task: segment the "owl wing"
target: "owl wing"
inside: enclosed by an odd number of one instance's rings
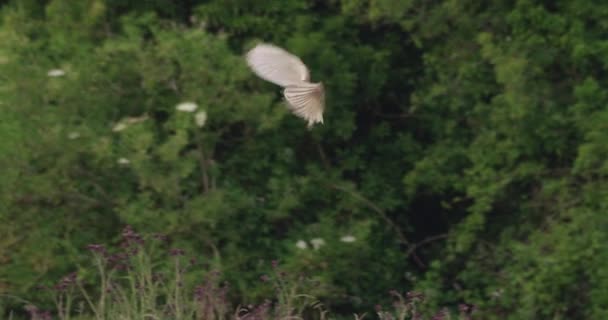
[[[315,84],[311,83],[302,83],[298,85],[287,87],[284,91],[285,98],[288,103],[288,106],[292,113],[308,121],[308,127],[310,128],[315,122],[323,123],[324,99],[324,86],[320,83]]]
[[[281,48],[268,44],[259,44],[246,54],[247,65],[252,69],[254,73],[264,80],[274,83],[280,86],[285,87],[298,84],[309,79],[309,71],[302,61],[297,57]]]

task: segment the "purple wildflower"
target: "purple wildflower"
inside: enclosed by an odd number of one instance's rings
[[[170,249],[169,254],[172,256],[182,256],[186,253],[185,252],[183,249],[173,248],[174,249]]]
[[[135,232],[130,225],[128,225],[123,229],[122,236],[126,246],[130,246],[134,244],[140,245],[144,245],[144,241],[141,235]]]
[[[203,300],[205,295],[205,291],[206,291],[204,286],[200,285],[195,288],[195,297],[197,301],[201,301]]]
[[[27,305],[23,308],[29,313],[32,320],[50,320],[52,319],[51,315],[49,311],[43,311],[39,310],[36,306],[32,305]]]
[[[89,244],[88,246],[87,244],[87,249],[92,252],[95,253],[103,255],[105,255],[107,251],[106,250],[105,246],[101,244]]]
[[[444,308],[438,312],[433,316],[432,315],[431,320],[446,320],[449,315],[448,310]]]
[[[62,278],[54,287],[55,290],[60,291],[64,291],[73,285],[76,281],[77,276],[75,272],[73,272]]]
[[[465,319],[471,319],[471,315],[475,309],[475,306],[471,304],[465,303],[461,303],[463,304],[459,304],[458,308],[460,312],[461,317],[462,317]]]
[[[411,292],[407,292],[406,296],[408,300],[412,301],[416,300],[420,301],[424,299],[424,295],[422,293],[414,291],[409,291]]]

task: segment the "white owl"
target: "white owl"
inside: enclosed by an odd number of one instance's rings
[[[283,94],[292,113],[301,118],[307,120],[309,129],[316,123],[323,123],[324,100],[325,98],[323,83],[311,83],[308,69],[300,59],[281,48],[268,44],[261,43],[257,45],[246,54],[247,63],[254,73],[263,79],[278,85],[284,88]]]

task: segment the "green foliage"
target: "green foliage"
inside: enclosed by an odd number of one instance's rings
[[[0,127],[0,217],[0,290],[36,297],[34,287],[64,274],[83,262],[86,244],[112,241],[125,223],[145,232],[164,232],[184,248],[209,258],[235,287],[235,301],[257,301],[268,292],[258,283],[270,260],[279,259],[289,273],[307,272],[321,282],[312,292],[329,306],[346,314],[371,308],[392,288],[423,290],[432,306],[476,303],[484,319],[560,318],[599,319],[606,317],[605,220],[608,95],[606,87],[608,5],[583,1],[544,3],[522,0],[513,2],[356,0],[312,1],[149,1],[134,3],[109,0],[14,1],[2,6],[0,20],[0,106],[4,112]],[[280,89],[255,77],[247,68],[242,54],[261,40],[273,42],[300,56],[310,68],[313,81],[322,81],[327,89],[326,123],[308,131],[302,121],[288,113],[280,97]],[[185,103],[195,103],[195,111],[181,111]],[[205,125],[196,123],[205,112]]]
[[[128,226],[123,230],[119,249],[94,243],[86,247],[92,254],[92,263],[87,263],[78,271],[63,277],[52,286],[39,288],[51,297],[55,304],[52,310],[44,310],[26,300],[10,296],[24,305],[24,309],[33,320],[51,319],[53,315],[62,320],[77,319],[137,319],[146,318],[165,319],[234,319],[238,320],[261,319],[312,318],[324,320],[334,318],[320,301],[313,296],[302,292],[309,291],[320,283],[307,277],[287,273],[277,261],[271,261],[272,272],[259,278],[266,286],[273,289],[273,300],[267,299],[262,304],[233,307],[229,299],[230,287],[226,282],[221,283],[222,274],[208,265],[188,256],[184,249],[172,248],[170,242],[163,234],[141,235]],[[379,319],[419,319],[422,314],[421,310],[424,305],[424,296],[417,292],[409,292],[404,296],[391,289],[394,302],[392,307],[385,310],[380,306],[376,306]],[[459,306],[462,319],[470,319],[470,306]],[[449,311],[442,309],[436,314],[449,317]],[[366,316],[355,315],[355,319],[361,319]],[[10,313],[9,318],[13,319],[14,313]]]

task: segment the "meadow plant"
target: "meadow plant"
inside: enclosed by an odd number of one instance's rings
[[[186,273],[195,266],[195,259],[186,259],[184,250],[179,248],[168,248],[167,238],[160,234],[144,237],[127,225],[122,232],[120,246],[114,251],[101,244],[91,244],[86,247],[92,255],[96,278],[87,283],[84,279],[92,275],[85,270],[80,277],[75,272],[64,277],[53,287],[41,287],[50,293],[55,303],[55,317],[62,320],[77,319],[93,319],[97,320],[120,319],[203,319],[218,320],[225,319],[231,311],[227,295],[228,287],[220,284],[220,271],[207,271],[201,284],[187,284],[184,278]],[[49,311],[43,311],[28,303],[26,309],[32,320],[54,319]],[[161,247],[167,247],[159,252]]]
[[[271,272],[260,276],[260,280],[272,286],[275,296],[256,305],[252,304],[233,306],[229,294],[229,285],[221,280],[222,273],[217,270],[203,270],[204,276],[201,282],[186,281],[186,273],[199,270],[194,267],[201,266],[194,258],[188,258],[184,249],[170,247],[166,236],[157,234],[145,238],[127,225],[122,232],[120,245],[114,250],[101,244],[91,244],[86,247],[92,255],[94,274],[84,270],[80,274],[73,272],[63,277],[54,286],[40,286],[50,293],[55,304],[55,311],[41,310],[29,302],[24,308],[31,320],[49,320],[53,319],[68,320],[88,320],[175,319],[226,320],[307,319],[328,320],[328,312],[321,301],[310,295],[303,293],[313,283],[303,275],[286,273],[277,260],[271,261]],[[375,312],[379,320],[425,320],[417,306],[424,301],[424,296],[417,292],[408,292],[404,295],[392,289],[389,293],[394,299],[393,307],[387,311],[377,304]],[[472,306],[463,304],[460,308],[460,320],[471,320]],[[452,319],[446,308],[429,318],[433,320],[443,320]],[[354,314],[356,320],[362,319],[367,316]]]
[[[422,293],[414,291],[409,291],[404,295],[395,290],[390,290],[389,293],[393,298],[392,308],[388,311],[384,311],[381,305],[376,305],[376,314],[380,320],[422,320],[426,319],[435,320],[473,320],[472,315],[475,309],[475,306],[465,303],[458,305],[459,313],[459,317],[454,317],[447,308],[443,308],[433,314],[428,318],[423,316],[423,312],[420,310],[419,306],[425,302],[425,298]],[[361,319],[363,317],[356,317],[357,319]]]

